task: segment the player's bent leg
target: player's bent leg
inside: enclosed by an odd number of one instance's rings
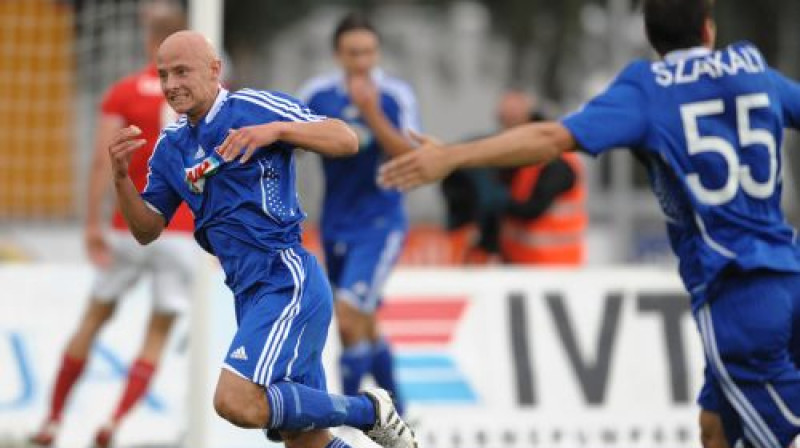
[[[233,424],[243,428],[265,428],[270,418],[270,412],[263,387],[227,369],[223,369],[218,380],[213,401],[215,409],[218,415]]]
[[[719,415],[713,412],[705,410],[701,410],[699,419],[701,444],[703,448],[731,448],[726,439],[722,421]]]

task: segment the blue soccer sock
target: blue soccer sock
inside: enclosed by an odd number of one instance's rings
[[[372,427],[376,420],[375,408],[371,400],[365,395],[348,396],[336,395],[295,383],[289,382],[281,382],[270,385],[267,389],[266,393],[270,411],[269,428],[281,430],[307,430],[312,428],[319,429],[345,425],[359,429],[364,429]]]
[[[359,393],[361,381],[366,373],[369,372],[372,361],[372,346],[366,341],[362,341],[352,346],[343,348],[339,361],[342,381],[342,390],[344,395],[355,395]]]
[[[333,439],[327,444],[325,448],[353,448],[348,443],[337,437],[333,437]]]
[[[404,415],[404,404],[396,382],[394,368],[394,358],[390,344],[385,339],[381,339],[373,345],[372,354],[371,373],[379,386],[392,394],[395,402],[395,406],[400,416]]]

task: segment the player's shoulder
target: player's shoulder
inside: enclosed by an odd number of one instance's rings
[[[297,111],[301,110],[302,103],[294,97],[284,92],[273,90],[260,90],[249,88],[244,88],[231,93],[226,100],[228,104],[230,112],[234,114],[248,113],[254,110],[259,110],[272,112],[281,115],[284,110]]]
[[[658,64],[660,62],[647,59],[634,59],[627,64],[619,73],[616,78],[620,81],[637,83],[652,79],[653,68],[654,64]]]
[[[240,105],[244,103],[255,103],[276,104],[299,103],[298,99],[287,93],[275,90],[263,90],[248,88],[244,88],[231,93],[226,100],[235,105]]]
[[[334,93],[338,85],[342,84],[342,74],[339,72],[328,72],[311,78],[301,85],[298,91],[298,97],[305,102],[310,102],[319,96],[328,93]]]
[[[404,101],[410,100],[414,100],[414,91],[410,83],[398,77],[386,73],[382,73],[377,77],[378,81],[378,85],[381,90]]]

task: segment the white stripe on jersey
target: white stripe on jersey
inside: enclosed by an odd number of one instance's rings
[[[238,92],[230,97],[242,100],[258,105],[292,121],[299,122],[315,122],[324,120],[326,117],[315,115],[306,109],[299,108],[295,110],[288,108],[284,105],[268,98],[268,97],[251,93]]]
[[[258,91],[246,88],[242,89],[241,93],[258,97],[266,101],[293,112],[297,113],[298,115],[311,114],[310,110],[303,106],[271,93],[267,91]]]

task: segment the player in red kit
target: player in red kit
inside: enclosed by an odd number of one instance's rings
[[[98,271],[87,308],[80,323],[68,342],[54,384],[48,416],[41,428],[31,439],[32,445],[51,446],[56,438],[67,398],[83,371],[92,345],[101,328],[109,321],[121,296],[143,276],[150,275],[152,280],[153,307],[144,342],[129,370],[126,386],[109,420],[95,435],[94,447],[104,448],[110,445],[113,434],[123,418],[146,392],[176,317],[188,304],[197,254],[191,237],[193,218],[186,205],[179,209],[169,227],[170,233],[156,243],[143,248],[133,239],[121,214],[115,207],[109,228],[101,206],[111,190],[110,166],[106,149],[112,136],[125,126],[136,125],[150,146],[137,152],[130,163],[130,176],[138,189],[143,190],[147,181],[147,163],[161,128],[176,117],[164,99],[155,65],[151,62],[142,70],[120,80],[107,91],[101,105],[95,136],[95,149],[90,174],[85,235],[89,258]],[[185,27],[185,17],[178,4],[152,1],[146,5],[142,17],[145,26],[148,55],[152,58],[161,41],[169,35]]]

